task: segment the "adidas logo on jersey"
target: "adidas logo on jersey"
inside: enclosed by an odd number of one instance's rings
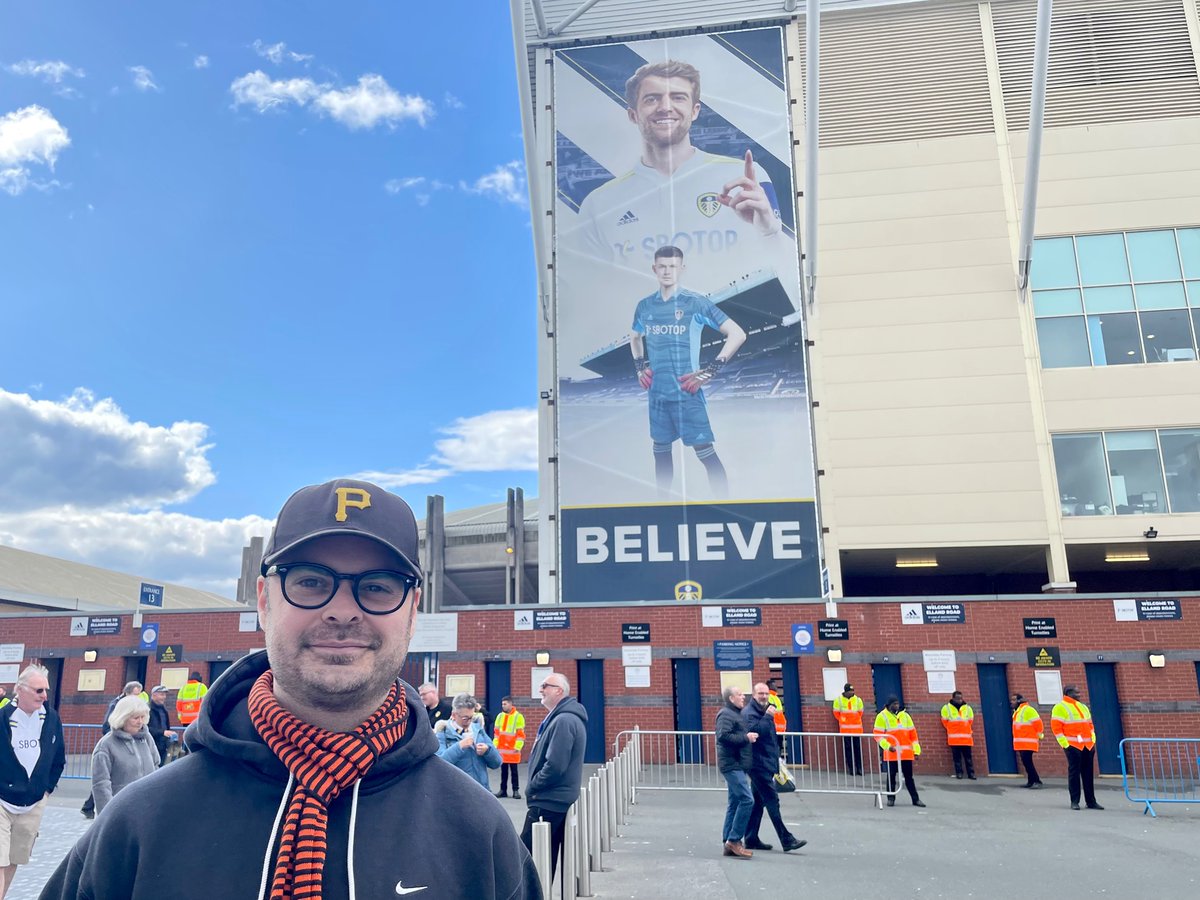
[[[638,218],[631,210],[627,210],[625,214],[621,216],[617,223],[618,226],[632,224],[638,222]]]

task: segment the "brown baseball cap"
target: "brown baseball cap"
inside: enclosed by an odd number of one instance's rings
[[[283,505],[266,546],[261,568],[262,575],[285,554],[309,540],[330,535],[355,535],[369,538],[381,544],[398,556],[412,575],[420,577],[418,532],[415,517],[409,505],[401,498],[372,483],[349,479],[339,479],[306,487],[295,492]]]

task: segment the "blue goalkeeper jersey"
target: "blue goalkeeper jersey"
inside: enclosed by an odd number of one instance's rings
[[[660,290],[638,302],[631,328],[644,338],[648,361],[654,373],[651,393],[680,392],[678,377],[698,369],[702,333],[705,326],[717,329],[730,318],[705,296],[685,289],[679,289],[668,299],[664,300]]]

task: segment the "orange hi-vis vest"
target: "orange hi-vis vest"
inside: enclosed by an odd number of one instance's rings
[[[920,755],[921,750],[914,722],[907,711],[902,710],[895,716],[885,707],[877,715],[874,725],[874,735],[883,751],[884,761],[911,760]]]
[[[1013,749],[1017,751],[1038,751],[1041,739],[1044,735],[1043,724],[1036,709],[1026,702],[1022,702],[1014,712],[1012,721]]]
[[[840,734],[862,734],[864,731],[862,719],[863,711],[863,701],[856,695],[848,699],[840,693],[833,702],[833,713],[838,722]]]
[[[495,718],[495,744],[500,754],[502,763],[519,764],[521,760],[521,752],[524,746],[525,732],[525,720],[523,714],[514,708],[511,712],[506,713],[502,712]]]
[[[768,704],[771,711],[777,734],[785,733],[787,729],[787,724],[782,702],[775,691],[769,691]]]
[[[188,725],[195,721],[198,716],[203,699],[208,689],[201,681],[189,680],[177,695],[176,707],[179,721],[181,725]]]
[[[973,746],[972,724],[974,717],[974,712],[971,706],[965,703],[960,707],[956,708],[953,704],[948,703],[943,706],[941,713],[942,722],[947,732],[948,746]]]
[[[1084,704],[1065,695],[1060,702],[1055,705],[1052,711],[1052,730],[1062,748],[1090,749],[1094,748],[1096,736],[1089,708]]]

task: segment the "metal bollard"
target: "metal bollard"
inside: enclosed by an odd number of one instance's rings
[[[575,900],[578,857],[577,808],[573,804],[568,810],[564,826],[563,857],[562,886],[562,900]]]
[[[607,788],[607,805],[608,821],[610,838],[619,836],[618,821],[617,780],[614,768],[611,763],[607,766],[610,770]]]
[[[610,803],[608,789],[610,774],[607,767],[601,767],[598,771],[599,785],[600,831],[601,850],[606,854],[612,851],[610,822],[608,808]]]
[[[620,764],[620,757],[615,757],[609,763],[612,769],[612,776],[615,788],[614,805],[614,811],[617,819],[614,829],[614,836],[618,834],[618,828],[624,824],[621,799],[624,789],[623,781],[622,777],[623,773]]]
[[[533,859],[542,889],[543,896],[549,899],[552,883],[551,860],[551,824],[543,820],[539,820],[532,825]]]
[[[591,869],[589,829],[590,829],[589,790],[585,787],[581,792],[576,805],[577,809],[577,878],[578,882],[577,897],[591,897],[590,873]]]
[[[601,810],[599,776],[590,776],[588,790],[589,796],[588,805],[589,823],[588,830],[590,865],[590,872],[602,872],[601,823]]]

